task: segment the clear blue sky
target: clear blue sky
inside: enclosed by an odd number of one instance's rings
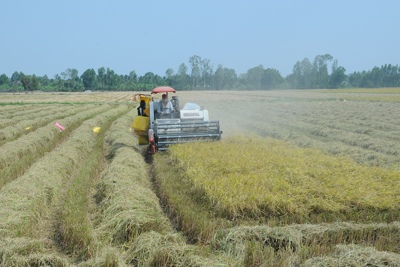
[[[21,71],[26,74],[47,75],[51,78],[69,68],[76,68],[80,75],[88,68],[108,67],[118,74],[129,74],[133,69],[140,76],[150,71],[163,77],[167,69],[172,68],[176,73],[180,64],[185,63],[190,68],[189,59],[193,54],[210,60],[215,70],[219,64],[236,70],[239,75],[258,65],[276,69],[284,76],[290,74],[295,63],[307,57],[312,62],[315,56],[330,53],[346,71],[346,75],[356,71],[368,70],[384,64],[400,65],[400,0],[373,1],[369,0],[337,0],[333,1],[315,0],[248,0],[244,1],[232,0],[155,0],[151,1],[119,0],[110,1],[96,0],[7,0],[0,3],[0,74],[4,73],[10,77],[14,71]]]

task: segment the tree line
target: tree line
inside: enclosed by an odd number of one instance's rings
[[[316,56],[312,62],[307,58],[295,63],[292,73],[283,78],[278,70],[271,68],[265,68],[261,65],[249,69],[246,73],[238,75],[234,69],[225,67],[219,63],[215,70],[210,60],[196,55],[190,57],[188,63],[181,63],[176,72],[171,68],[167,69],[164,76],[160,76],[152,72],[148,72],[139,77],[133,69],[128,75],[121,75],[109,68],[101,67],[96,71],[92,68],[85,71],[80,76],[77,69],[70,68],[51,78],[47,76],[26,75],[16,71],[9,77],[5,74],[0,75],[0,91],[32,91],[36,90],[49,91],[64,91],[75,92],[87,90],[132,91],[148,91],[157,86],[171,86],[178,90],[255,90],[288,89],[359,88],[400,87],[400,69],[398,65],[386,64],[380,67],[375,67],[371,70],[356,72],[347,75],[344,67],[338,65],[338,61],[329,54]]]

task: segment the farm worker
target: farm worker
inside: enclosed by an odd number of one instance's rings
[[[137,109],[138,113],[138,116],[147,116],[145,112],[146,107],[146,103],[145,100],[141,100],[140,105]]]
[[[160,112],[162,114],[170,114],[173,110],[173,106],[171,102],[171,101],[168,100],[167,94],[163,94],[162,96],[162,100],[159,103],[158,112]]]

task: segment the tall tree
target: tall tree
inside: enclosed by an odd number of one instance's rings
[[[45,75],[41,77],[38,77],[39,84],[42,86],[46,86],[50,85],[51,82],[47,75]]]
[[[248,70],[247,73],[247,81],[248,89],[262,89],[262,85],[261,83],[264,71],[264,69],[262,65],[258,65],[260,66],[257,66]]]
[[[116,88],[119,82],[119,76],[115,74],[114,70],[107,68],[105,76],[105,84],[107,89],[110,90],[116,90]]]
[[[155,74],[152,72],[148,72],[143,76],[139,77],[139,83],[147,84],[150,85],[154,84],[154,82]]]
[[[134,70],[130,72],[129,75],[129,81],[135,84],[137,83],[138,77],[135,71]]]
[[[104,89],[105,87],[106,71],[104,67],[100,67],[97,71],[98,74],[97,75],[98,89]]]
[[[96,78],[96,72],[93,70],[95,69],[87,69],[81,76],[82,81],[85,89],[88,90],[93,89],[95,88]]]
[[[177,84],[177,89],[183,90],[187,90],[190,86],[190,77],[187,73],[188,69],[188,67],[183,63],[179,65],[176,82]]]
[[[233,89],[237,82],[237,75],[234,69],[226,68],[225,68],[220,64],[219,64],[216,71],[215,72],[214,76],[215,84],[215,89],[219,90],[228,89]]]
[[[210,83],[206,83],[206,81],[210,81],[213,71],[212,66],[209,59],[202,59],[200,62],[200,72],[202,77],[203,83],[203,87],[204,89],[208,87],[210,87]]]
[[[215,83],[215,89],[219,90],[223,89],[225,83],[224,78],[224,70],[222,65],[220,64],[219,64],[216,70],[214,75]]]
[[[78,74],[78,70],[77,70],[73,68],[68,68],[68,69],[61,73],[60,76],[61,77],[63,81],[61,82],[63,83],[62,90],[71,91],[80,91],[83,89],[83,85],[80,79]]]
[[[37,78],[35,75],[30,76],[28,75],[24,75],[21,80],[23,86],[25,91],[27,92],[29,91],[38,90],[39,88],[39,86]]]
[[[6,74],[2,74],[1,76],[0,74],[0,85],[5,85],[9,84],[10,80]]]
[[[342,87],[346,79],[346,75],[345,73],[346,69],[344,67],[338,66],[338,61],[335,59],[332,65],[332,72],[329,78],[329,87],[332,88],[338,88]]]
[[[316,76],[316,88],[327,88],[328,86],[329,77],[327,65],[327,62],[332,60],[333,58],[330,54],[326,54],[324,55],[318,55],[315,57],[313,65],[315,70]]]
[[[278,70],[270,68],[269,68],[265,70],[262,77],[262,89],[276,89],[282,84],[284,80]]]
[[[11,79],[11,83],[16,83],[20,82],[22,78],[25,75],[21,72],[18,72],[16,71],[12,74]]]
[[[169,79],[173,77],[174,75],[174,70],[172,68],[168,68],[165,73],[167,78],[169,78]]]
[[[201,57],[196,55],[195,55],[191,57],[190,56],[189,62],[191,66],[191,74],[193,85],[192,83],[193,87],[194,88],[198,87],[198,83],[201,76],[200,67],[201,61]]]

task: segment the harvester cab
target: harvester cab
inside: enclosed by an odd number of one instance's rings
[[[168,95],[177,91],[171,87],[163,86],[152,90],[151,95],[142,94],[135,96],[135,101],[146,102],[146,107],[141,115],[138,113],[133,122],[132,127],[138,138],[139,145],[148,145],[149,149],[149,153],[153,154],[159,151],[166,151],[170,145],[198,141],[220,140],[222,132],[220,129],[219,121],[213,120],[209,120],[209,112],[202,107],[194,103],[186,103],[181,109],[179,101],[179,97],[174,95],[169,101]],[[159,101],[154,100],[153,95],[162,93],[163,99]]]

